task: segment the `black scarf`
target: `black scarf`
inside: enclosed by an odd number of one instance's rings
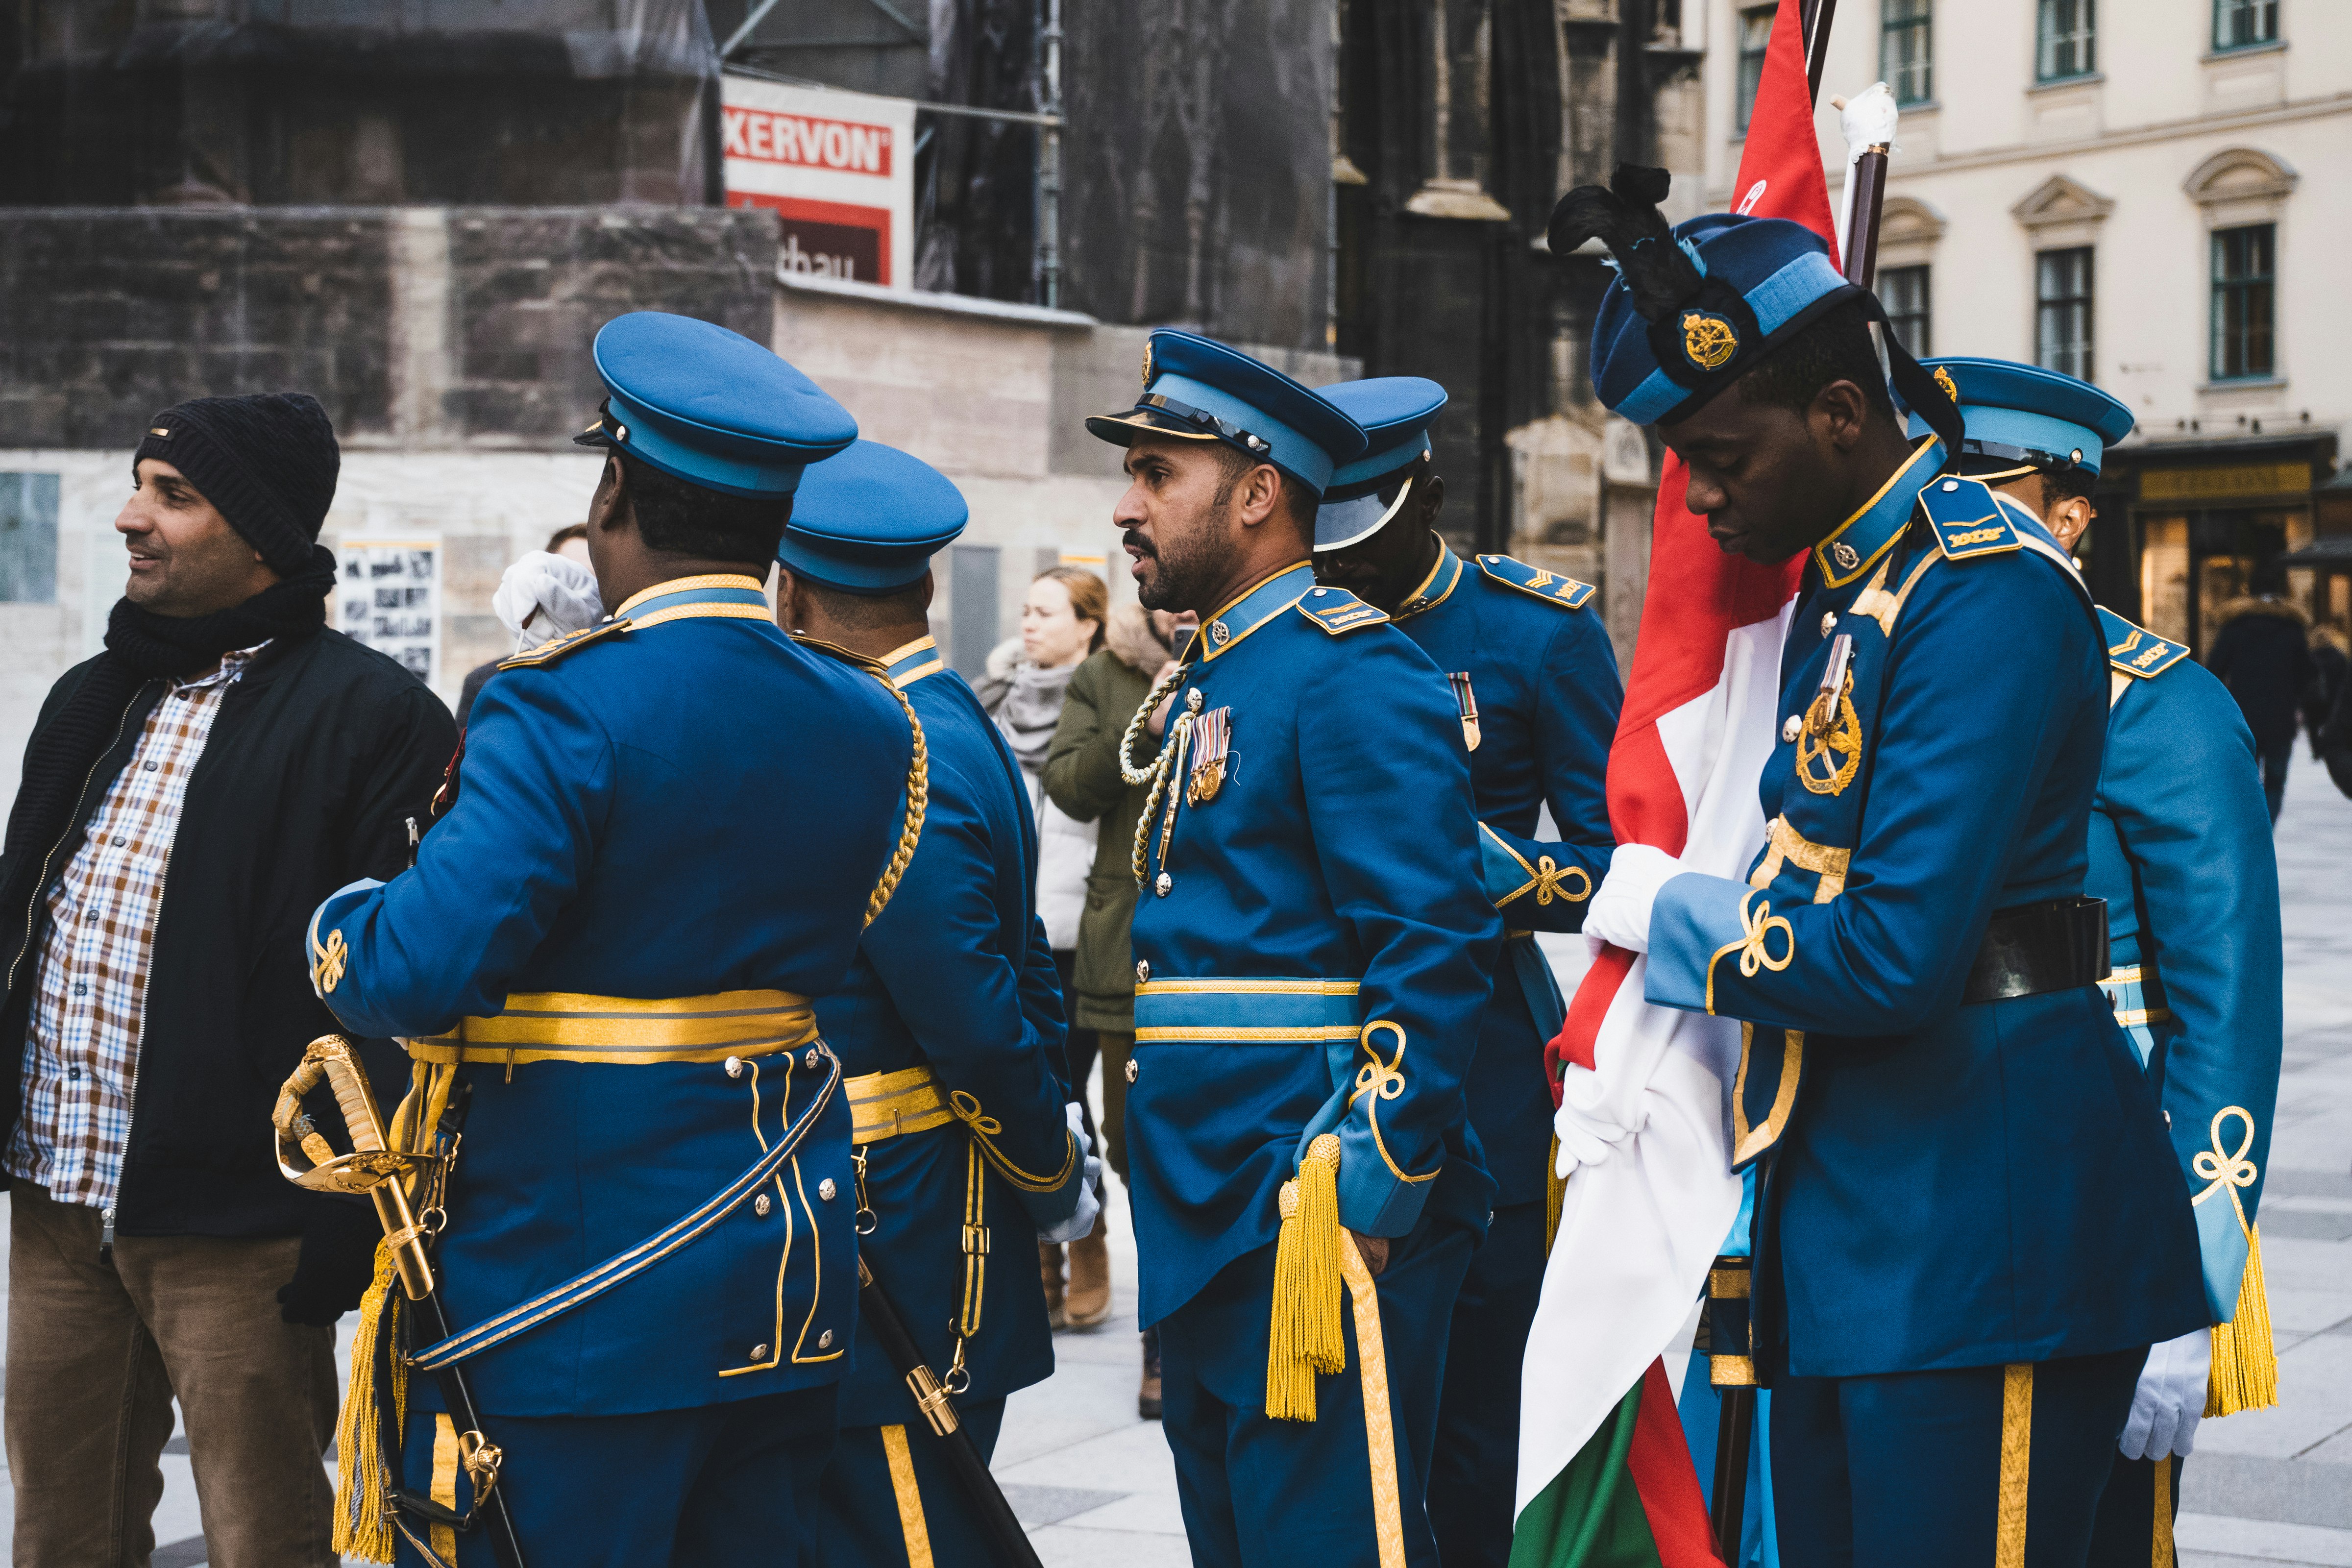
[[[143,683],[152,679],[189,676],[217,662],[225,653],[275,639],[295,639],[315,634],[325,623],[325,596],[335,584],[335,559],[328,549],[313,545],[309,567],[231,608],[197,617],[175,618],[156,615],[123,598],[111,611],[103,652],[90,663],[80,685],[34,737],[25,759],[20,788],[9,818],[5,841],[13,885],[22,878],[27,856],[42,856],[65,835],[91,770],[118,737],[120,726]]]

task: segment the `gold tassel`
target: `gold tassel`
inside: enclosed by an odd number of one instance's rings
[[[2247,1227],[2249,1252],[2232,1318],[2211,1329],[2212,1346],[2208,1395],[2203,1415],[2211,1417],[2278,1405],[2278,1365],[2267,1302],[2258,1225]]]
[[[381,1563],[394,1562],[394,1531],[385,1510],[387,1479],[382,1446],[375,1383],[379,1336],[395,1331],[400,1297],[391,1246],[379,1244],[373,1279],[362,1301],[353,1346],[350,1381],[339,1416],[336,1439],[339,1466],[332,1545],[339,1554]],[[396,1354],[389,1359],[395,1430],[404,1423],[407,1371]]]
[[[1315,1374],[1339,1373],[1346,1364],[1340,1317],[1340,1245],[1336,1180],[1341,1148],[1338,1136],[1325,1132],[1313,1140],[1294,1180],[1284,1184],[1278,1195],[1281,1218],[1273,1280],[1265,1408],[1269,1418],[1314,1422],[1317,1418]]]
[[[1550,1141],[1545,1167],[1546,1200],[1545,1253],[1547,1258],[1553,1246],[1564,1207],[1565,1179],[1558,1174],[1559,1142],[1556,1134]]]

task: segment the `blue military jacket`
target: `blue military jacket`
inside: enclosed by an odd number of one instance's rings
[[[2000,909],[2081,893],[2107,701],[2105,642],[2078,576],[2036,519],[1976,480],[1937,478],[1931,437],[1879,495],[1814,549],[1783,654],[1780,740],[1759,782],[1770,837],[1745,883],[1690,873],[1666,882],[1654,909],[1645,985],[1650,1001],[1748,1020],[1733,1109],[1737,1162],[1772,1152],[1755,1211],[1759,1363],[1801,1375],[1853,1375],[2032,1361],[2146,1345],[2202,1324],[2192,1222],[2152,1091],[2095,986],[1966,1006],[1958,999],[1990,917]]]
[[[1543,1048],[1563,1022],[1565,1003],[1531,932],[1580,931],[1591,890],[1605,873],[1613,847],[1604,790],[1607,762],[1623,696],[1613,651],[1591,601],[1594,588],[1501,555],[1480,555],[1472,566],[1441,542],[1438,559],[1426,580],[1397,607],[1395,623],[1447,675],[1475,744],[1470,755],[1485,887],[1507,928],[1501,971],[1479,1030],[1477,1054],[1465,1088],[1468,1113],[1504,1205],[1538,1201],[1544,1194],[1552,1109],[1543,1070]],[[1536,840],[1538,811],[1548,805],[1559,841]]]
[[[953,1110],[916,1114],[917,1130],[865,1143],[864,1202],[875,1219],[861,1245],[931,1368],[944,1373],[952,1358],[960,1322],[974,1331],[963,1344],[971,1400],[995,1399],[1052,1373],[1051,1329],[1027,1243],[1034,1228],[1066,1219],[1076,1206],[1083,1175],[1065,1119],[1066,1090],[1054,1060],[1066,1033],[1055,968],[1033,903],[1038,848],[1024,787],[1011,751],[963,679],[947,668],[928,636],[889,656],[888,668],[913,704],[927,738],[929,793],[922,839],[889,907],[868,927],[845,982],[818,1002],[817,1017],[853,1080],[853,1109],[888,1095],[877,1078],[926,1068]],[[922,1414],[869,1330],[862,1328],[840,1405],[844,1426],[921,1423]],[[1024,1177],[1024,1190],[972,1148],[975,1136]],[[986,1226],[985,1248],[967,1266],[966,1224]],[[978,1216],[968,1211],[973,1160],[982,1174]]]
[[[1340,589],[1318,587],[1305,562],[1265,578],[1206,619],[1187,663],[1170,733],[1166,785],[1151,794],[1137,831],[1146,842],[1132,944],[1139,963],[1133,1084],[1126,1100],[1139,1243],[1141,1320],[1146,1326],[1184,1304],[1227,1263],[1276,1238],[1278,1191],[1317,1133],[1339,1133],[1340,1222],[1370,1236],[1404,1236],[1427,1205],[1483,1230],[1494,1189],[1467,1140],[1463,1094],[1497,951],[1500,924],[1478,879],[1476,818],[1456,710],[1442,674],[1381,613]]]
[[[835,988],[851,963],[868,899],[897,840],[911,741],[907,717],[876,675],[794,645],[775,626],[756,581],[713,575],[668,582],[633,597],[574,645],[493,676],[473,708],[457,804],[425,837],[415,867],[387,884],[344,889],[314,916],[313,939],[348,953],[326,1002],[356,1034],[431,1037],[530,994],[537,1007],[614,1015],[612,998],[667,999],[764,990],[812,995]],[[629,1062],[541,1060],[457,1067],[472,1091],[437,1257],[451,1321],[461,1331],[530,1301],[679,1222],[754,1164],[788,1119],[803,1115],[833,1066],[817,1049],[764,1056],[747,1044],[735,1076],[708,1053],[682,1050]],[[799,1152],[761,1197],[620,1284],[463,1363],[485,1412],[520,1415],[606,1415],[716,1404],[832,1382],[846,1371],[857,1291],[847,1102],[834,1092]],[[410,1397],[432,1402],[433,1380],[416,1378]],[[638,1039],[626,1017],[613,1019],[618,1039]]]
[[[2283,1042],[2283,952],[2276,860],[2252,734],[2227,688],[2174,644],[2101,609],[2112,676],[2107,742],[2090,829],[2088,891],[2107,900],[2113,971],[2105,984],[2117,1018],[2158,1084],[2180,1173],[2194,1197],[2210,1321],[2221,1323],[2234,1316],[2268,1154]]]

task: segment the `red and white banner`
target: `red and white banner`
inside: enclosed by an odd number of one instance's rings
[[[900,288],[907,287],[911,264],[914,114],[912,100],[777,84],[729,75],[722,79],[721,123],[727,205],[768,207],[779,212],[782,222],[782,266],[793,271]]]
[[[1643,998],[1644,958],[1609,947],[1584,976],[1546,1065],[1580,1115],[1614,1145],[1605,1159],[1571,1173],[1524,1366],[1517,1499],[1521,1510],[1550,1486],[1680,1332],[1739,1207],[1740,1182],[1728,1172],[1728,1103],[1740,1046],[1738,1022],[1650,1005]],[[1780,653],[1803,559],[1769,567],[1722,553],[1685,502],[1686,472],[1670,454],[1661,480],[1642,625],[1607,780],[1612,823],[1617,840],[1654,845],[1708,874],[1743,879],[1766,834],[1757,787],[1776,740]],[[1738,211],[1801,221],[1829,238],[1833,231],[1804,65],[1799,0],[1780,1],[1735,190]],[[1666,1444],[1654,1459],[1687,1470],[1688,1454]]]

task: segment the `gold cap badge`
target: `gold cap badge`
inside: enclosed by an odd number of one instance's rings
[[[1957,405],[1958,399],[1958,394],[1956,383],[1947,367],[1938,366],[1934,374],[1934,381]]]
[[[1143,386],[1148,390],[1153,378],[1154,369],[1154,357],[1151,344],[1148,339],[1141,356],[1140,374]]]
[[[1692,310],[1685,313],[1682,320],[1686,357],[1702,370],[1718,370],[1735,356],[1739,347],[1738,338],[1731,323],[1721,315]]]

